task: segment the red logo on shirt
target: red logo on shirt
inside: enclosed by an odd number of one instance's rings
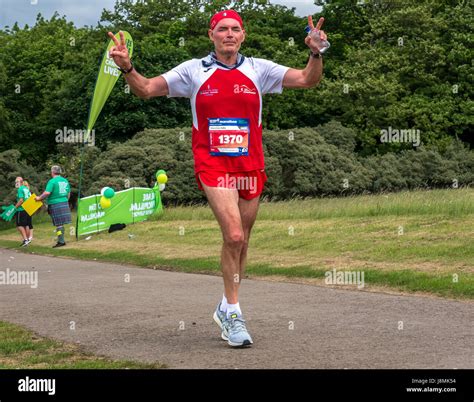
[[[243,93],[248,94],[256,95],[257,93],[256,87],[252,89],[247,86],[243,84],[242,85],[236,84],[234,86],[234,93],[237,94]]]

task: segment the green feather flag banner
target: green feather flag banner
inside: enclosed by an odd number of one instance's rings
[[[113,40],[110,40],[102,60],[97,78],[93,96],[90,106],[86,134],[81,146],[80,169],[78,191],[78,210],[81,202],[81,193],[83,170],[83,164],[84,144],[89,142],[89,138],[92,130],[103,107],[114,87],[121,73],[114,61],[109,55],[109,51],[115,44]],[[130,58],[132,58],[133,52],[133,41],[131,36],[127,31],[123,31],[125,42]],[[119,42],[121,41],[119,32],[115,36]],[[76,223],[76,238],[78,234]]]
[[[110,49],[114,46],[114,42],[110,40],[109,44],[102,60],[100,67],[92,100],[90,107],[87,128],[87,137],[88,137],[101,111],[121,73],[114,61],[109,55]],[[128,50],[130,58],[133,56],[133,41],[130,34],[126,31],[122,31],[124,35],[126,46]],[[119,32],[115,36],[120,43]]]

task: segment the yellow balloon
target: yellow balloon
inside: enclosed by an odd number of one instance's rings
[[[167,175],[163,174],[159,174],[161,175],[158,175],[157,180],[159,184],[165,184],[167,183],[168,179]]]
[[[102,209],[106,209],[110,207],[111,205],[111,200],[106,198],[103,195],[100,200],[100,205]]]

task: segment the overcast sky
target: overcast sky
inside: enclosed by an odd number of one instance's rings
[[[56,10],[61,16],[66,14],[67,20],[74,22],[77,27],[88,25],[95,26],[99,20],[103,8],[112,10],[116,0],[0,0],[0,28],[7,26],[11,26],[17,21],[22,28],[26,23],[33,26],[36,19],[36,14],[41,13],[45,18],[49,19]],[[295,7],[297,15],[304,16],[316,13],[320,8],[314,5],[314,0],[270,0],[272,3],[284,5],[288,7]]]

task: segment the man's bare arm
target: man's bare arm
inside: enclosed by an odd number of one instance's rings
[[[283,88],[310,88],[315,86],[321,81],[323,69],[323,65],[322,58],[317,59],[311,56],[305,69],[301,70],[290,68],[285,75],[283,81]]]
[[[315,86],[321,81],[323,69],[323,65],[322,58],[309,57],[308,63],[305,69],[302,70],[290,68],[285,75],[283,82],[283,87],[288,88],[310,88]],[[316,29],[320,31],[320,38],[326,40],[327,36],[324,31],[320,30],[324,21],[324,18],[320,18],[315,29],[312,16],[308,16],[308,24],[311,30]],[[318,54],[319,50],[317,46],[317,42],[308,34],[305,40],[306,45],[310,48],[313,53]]]
[[[133,93],[142,98],[148,99],[154,97],[161,96],[165,96],[169,94],[168,86],[165,79],[161,76],[156,77],[149,79],[141,75],[134,69],[128,73],[124,74],[125,78]],[[130,70],[132,65],[126,45],[123,33],[120,30],[120,43],[117,39],[111,32],[108,32],[108,36],[113,40],[115,45],[109,50],[110,57],[112,57],[116,65],[126,71]]]
[[[44,191],[41,195],[36,197],[35,200],[36,201],[41,201],[49,196],[52,193]]]
[[[169,94],[168,86],[166,80],[161,76],[154,77],[149,79],[143,76],[134,69],[129,73],[124,75],[124,76],[132,91],[136,95],[140,97],[145,99],[149,99],[153,97],[165,96]]]

